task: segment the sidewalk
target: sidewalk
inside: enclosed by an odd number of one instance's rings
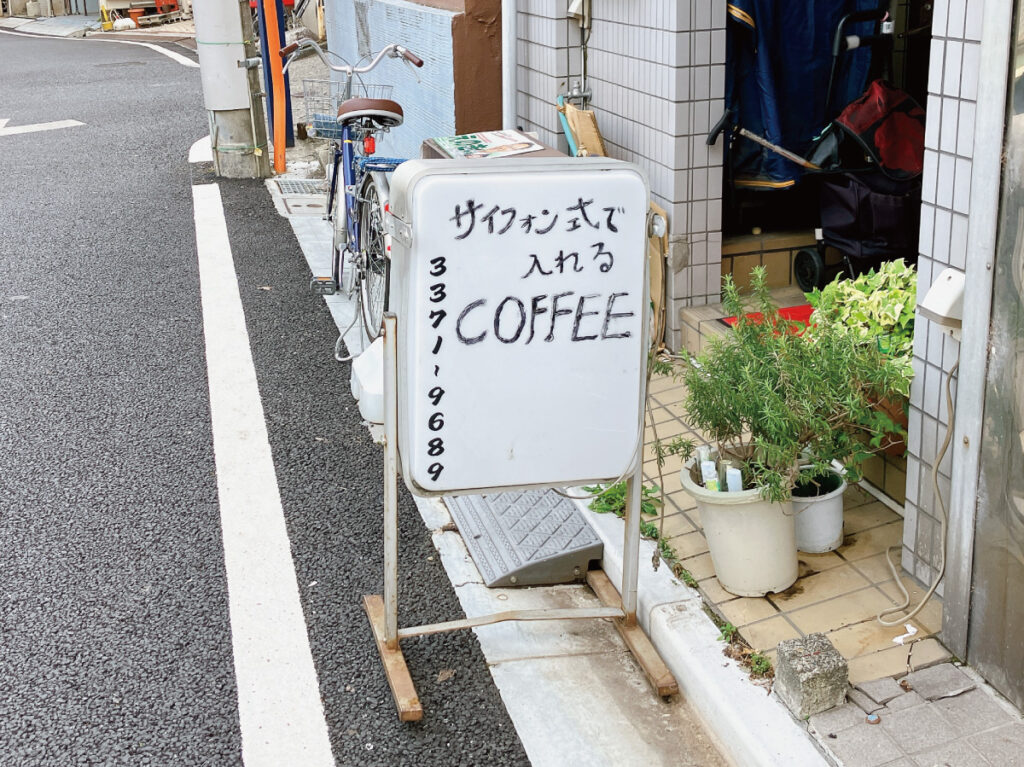
[[[33,34],[66,38],[83,38],[91,28],[99,29],[99,16],[70,15],[61,16],[33,18],[21,17],[6,17],[0,18],[0,29],[8,29]]]
[[[652,569],[653,541],[642,541],[638,618],[679,683],[682,700],[695,712],[727,760],[741,766],[840,765],[851,767],[1012,764],[1024,743],[1022,716],[972,671],[949,664],[949,654],[932,635],[941,627],[941,607],[937,602],[916,622],[920,633],[907,648],[890,643],[904,628],[883,629],[873,623],[874,612],[895,602],[890,577],[878,564],[895,526],[903,520],[858,489],[849,490],[848,545],[826,563],[820,555],[802,573],[805,590],[761,600],[735,598],[718,587],[692,500],[682,491],[676,465],[663,471],[671,509],[666,509],[665,537],[701,588],[689,588],[672,575],[668,564]],[[824,630],[853,658],[847,704],[798,722],[772,692],[770,680],[752,680],[740,664],[723,654],[725,647],[710,612],[735,623],[750,644],[774,659],[774,645],[781,639]],[[522,663],[542,653],[563,659],[561,684],[578,685],[577,677],[611,673],[605,666],[579,667],[580,657],[610,645],[579,643],[590,631],[548,629],[539,633],[533,626],[496,631],[493,626],[475,630],[499,685],[514,685],[509,696],[526,695],[527,706],[508,701],[513,720],[539,726],[545,704],[562,699],[560,686],[549,689],[537,681],[524,690],[501,666],[512,656]],[[563,606],[588,597],[582,586],[495,590],[483,588],[474,565],[442,502],[416,500],[468,616],[516,606]],[[691,430],[679,405],[683,391],[669,378],[651,382],[660,437]],[[602,565],[614,584],[621,580],[623,521],[593,513],[577,502],[606,547]],[[292,222],[314,274],[325,272],[330,233],[318,216],[292,216]],[[558,724],[574,728],[560,737],[576,744],[602,742],[605,709],[600,707],[578,721]],[[352,310],[339,295],[327,299],[340,329],[346,327]],[[536,764],[558,763],[551,752],[526,747]],[[658,749],[643,759],[643,764],[677,764]],[[540,664],[529,674],[538,680],[557,672]],[[646,482],[658,482],[647,446]],[[361,332],[356,326],[345,340],[361,349]],[[618,709],[618,717],[644,716],[643,709]],[[631,721],[626,729],[633,733],[651,732]],[[905,578],[914,599],[921,589]],[[878,714],[878,724],[868,724],[867,714]]]

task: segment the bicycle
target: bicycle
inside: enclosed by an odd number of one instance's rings
[[[308,134],[333,140],[333,153],[326,217],[332,224],[332,273],[330,277],[313,276],[310,289],[321,295],[332,295],[344,289],[350,297],[355,292],[359,306],[350,328],[361,319],[366,337],[371,342],[380,335],[384,311],[388,308],[390,265],[390,238],[383,218],[389,202],[389,174],[405,159],[375,157],[377,135],[401,124],[404,118],[402,106],[390,99],[392,86],[358,84],[361,95],[353,98],[354,81],[357,77],[372,70],[386,57],[401,58],[413,66],[422,68],[423,60],[399,44],[390,44],[377,53],[366,66],[333,65],[323,50],[311,40],[302,40],[281,49],[285,71],[300,48],[311,48],[331,71],[346,74],[345,81],[303,80]],[[343,357],[340,352],[347,329],[339,336],[334,355],[340,361],[348,361],[353,356]],[[350,265],[351,282],[345,284],[345,261]],[[338,190],[339,177],[343,182],[343,195]]]

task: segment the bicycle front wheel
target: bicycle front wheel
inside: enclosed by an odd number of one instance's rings
[[[364,187],[360,216],[360,246],[362,265],[360,287],[360,299],[364,329],[369,340],[373,341],[380,335],[384,312],[388,309],[390,263],[388,247],[389,242],[384,219],[384,208],[377,183],[371,178]]]

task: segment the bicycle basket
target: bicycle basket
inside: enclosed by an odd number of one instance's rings
[[[307,132],[313,136],[331,139],[341,139],[341,127],[337,121],[338,108],[344,99],[346,81],[318,79],[303,79],[303,99]],[[357,80],[353,83],[352,96],[379,99],[390,99],[392,90],[392,85],[365,84]]]

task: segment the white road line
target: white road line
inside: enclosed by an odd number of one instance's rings
[[[66,38],[57,36],[27,33],[6,29],[0,29],[0,34],[4,34],[39,39],[76,40],[88,40],[96,42],[106,42],[142,46],[158,52],[187,67],[194,68],[199,68],[199,64],[183,55],[157,45],[148,42],[121,40],[106,38]]]
[[[0,122],[0,136],[22,134],[60,129],[81,126],[85,124],[76,120],[64,120],[10,127],[5,127],[10,119],[2,119]]]
[[[238,688],[243,760],[247,767],[279,767],[290,764],[317,767],[334,765],[321,698],[300,600],[290,548],[218,184],[192,186],[215,456],[225,555],[234,660]]]
[[[189,150],[188,161],[190,163],[209,162],[213,161],[211,143],[211,137],[208,135],[193,143]]]

